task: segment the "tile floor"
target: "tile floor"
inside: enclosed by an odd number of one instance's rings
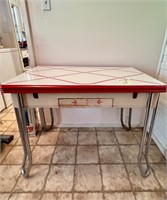
[[[33,157],[33,165],[29,179],[23,178],[20,173],[23,152],[13,108],[10,106],[9,108],[0,113],[0,134],[13,134],[15,138],[9,145],[2,145],[0,156],[0,200],[63,200],[164,200],[167,196],[166,161],[154,143],[151,143],[150,158],[152,169],[152,173],[148,178],[144,178],[140,175],[137,163],[137,156],[139,148],[139,144],[141,139],[141,129],[136,129],[130,132],[125,131],[117,128],[68,128],[54,129],[48,133],[44,132],[36,137],[31,137],[30,141]]]

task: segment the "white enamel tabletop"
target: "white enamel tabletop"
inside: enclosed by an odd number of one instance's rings
[[[68,66],[38,66],[34,68],[27,71],[26,72],[15,77],[2,84],[2,89],[6,87],[11,87],[28,86],[32,87],[35,86],[41,87],[44,86],[74,86],[72,87],[79,86],[113,86],[119,86],[117,87],[124,86],[162,86],[166,87],[165,84],[151,77],[146,74],[131,67],[90,67]]]
[[[26,85],[128,85],[159,85],[163,84],[163,83],[131,67],[82,67],[60,66],[38,66],[22,74],[11,79],[3,84]]]

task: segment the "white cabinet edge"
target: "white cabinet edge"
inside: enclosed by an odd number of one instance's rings
[[[1,50],[0,48],[0,53],[14,52],[19,50],[16,48],[2,48]]]

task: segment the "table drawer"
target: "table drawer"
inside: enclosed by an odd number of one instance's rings
[[[113,107],[113,98],[59,98],[58,101],[59,107]]]

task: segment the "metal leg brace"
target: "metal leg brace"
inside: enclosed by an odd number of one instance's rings
[[[132,110],[132,108],[129,108],[129,115],[128,122],[128,126],[125,125],[123,121],[123,108],[121,108],[121,118],[120,118],[122,126],[125,130],[130,131],[132,129],[131,126]]]
[[[47,131],[51,130],[52,129],[54,124],[53,110],[51,107],[50,109],[51,123],[49,127],[46,126],[46,122],[45,118],[44,109],[43,108],[39,108],[39,112],[42,126],[42,130]]]

